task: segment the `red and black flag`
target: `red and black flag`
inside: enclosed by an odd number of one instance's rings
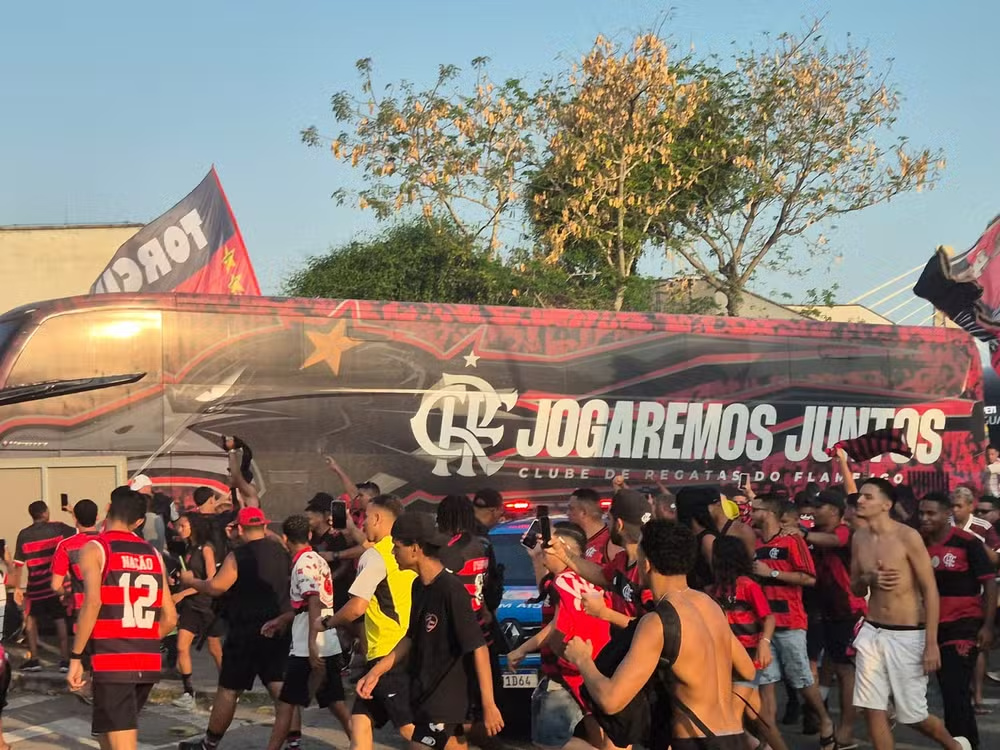
[[[90,294],[111,293],[149,293],[180,292],[238,295],[260,295],[260,289],[241,234],[214,167],[197,187],[170,210],[146,226],[120,247],[90,289]]]
[[[843,449],[851,460],[857,462],[869,460],[887,453],[893,453],[910,458],[913,454],[906,444],[902,428],[883,428],[858,437],[839,441],[826,451],[827,455],[835,456],[838,449]]]
[[[954,323],[990,346],[993,367],[1000,372],[1000,349],[997,344],[1000,333],[1000,216],[994,218],[972,248],[953,258],[943,248],[939,248],[925,267],[913,289],[915,295],[926,300],[950,318]]]

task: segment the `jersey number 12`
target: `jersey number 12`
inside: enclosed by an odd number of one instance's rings
[[[159,589],[159,582],[155,576],[148,574],[137,574],[133,585],[130,573],[121,575],[120,584],[123,594],[123,604],[122,627],[129,628],[149,629],[153,627],[155,620],[155,612],[149,608],[155,603]],[[134,589],[139,590],[141,594],[134,601],[130,600]]]

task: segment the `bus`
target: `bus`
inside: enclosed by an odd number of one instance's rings
[[[314,491],[340,490],[322,458],[333,455],[354,481],[370,480],[409,503],[428,504],[446,494],[492,488],[501,491],[511,511],[530,512],[535,504],[559,502],[580,485],[607,491],[619,473],[633,486],[733,485],[742,474],[794,490],[812,481],[824,484],[842,481],[825,451],[835,441],[887,426],[902,428],[914,457],[889,455],[855,468],[927,491],[978,481],[985,434],[980,356],[972,339],[963,330],[778,320],[370,301],[216,296],[107,294],[48,301],[22,307],[0,316],[0,459],[122,458],[129,473],[146,472],[160,490],[183,496],[199,485],[228,486],[221,436],[235,434],[251,446],[263,505],[275,516],[299,510]]]

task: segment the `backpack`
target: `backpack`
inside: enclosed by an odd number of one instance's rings
[[[583,693],[593,709],[593,715],[613,744],[620,748],[638,744],[649,750],[667,750],[672,744],[672,719],[675,708],[683,712],[705,736],[709,742],[716,737],[692,710],[672,694],[671,687],[674,681],[672,666],[678,655],[680,645],[681,623],[674,606],[664,599],[652,610],[659,616],[663,630],[664,646],[652,675],[645,685],[622,710],[615,714],[605,714],[583,686]],[[613,632],[611,640],[595,658],[595,666],[606,677],[612,676],[629,651],[640,618],[634,618],[626,628]]]

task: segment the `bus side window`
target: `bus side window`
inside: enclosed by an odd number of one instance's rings
[[[43,382],[144,372],[143,386],[160,380],[162,366],[161,317],[160,311],[138,310],[89,310],[77,313],[64,313],[44,320],[30,336],[18,356],[6,385],[11,386]]]

